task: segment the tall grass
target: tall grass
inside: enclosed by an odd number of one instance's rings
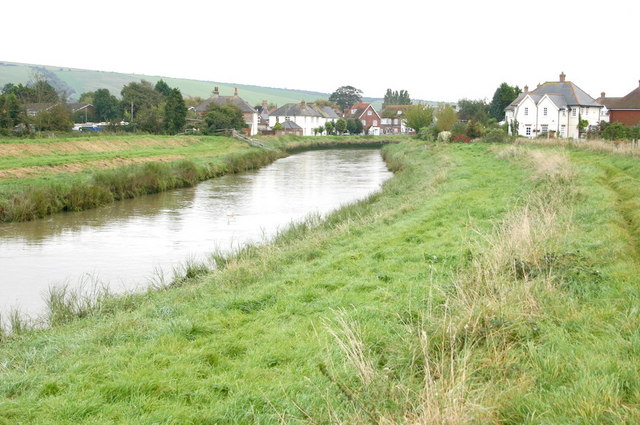
[[[72,184],[50,183],[36,187],[30,186],[20,193],[0,200],[0,222],[25,221],[41,218],[54,213],[65,211],[79,211],[98,207],[117,200],[137,197],[142,195],[156,193],[172,189],[192,186],[201,181],[226,174],[242,172],[269,164],[285,154],[278,152],[255,149],[227,155],[213,162],[200,164],[190,160],[183,160],[170,163],[147,163],[96,172],[88,182],[80,182]]]
[[[598,153],[613,154],[634,157],[640,157],[640,150],[638,142],[624,141],[610,141],[598,139],[577,140],[567,139],[543,139],[545,138],[527,139],[520,138],[515,141],[516,145],[531,145],[563,147],[573,148]]]
[[[534,179],[547,182],[533,192],[523,205],[515,208],[489,233],[477,231],[467,244],[471,255],[467,263],[451,277],[448,284],[440,289],[444,302],[421,311],[419,320],[408,325],[408,336],[403,341],[408,351],[414,353],[409,364],[396,369],[377,366],[379,359],[364,343],[357,323],[340,311],[328,329],[357,379],[352,381],[336,367],[323,373],[338,389],[348,408],[338,409],[331,407],[331,423],[420,424],[452,424],[501,423],[495,414],[502,399],[508,399],[510,393],[525,391],[529,388],[509,372],[513,362],[513,351],[520,345],[535,340],[539,322],[546,314],[545,303],[559,295],[554,280],[553,259],[565,225],[559,218],[559,212],[567,208],[566,189],[558,190],[560,186],[570,185],[575,174],[565,156],[554,153],[527,152],[508,147],[498,153],[499,157],[520,159],[533,168]],[[423,385],[417,386],[413,380],[417,375]]]

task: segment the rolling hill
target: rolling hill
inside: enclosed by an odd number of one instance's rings
[[[153,84],[162,78],[169,86],[179,88],[184,96],[208,98],[211,94],[214,87],[218,86],[222,95],[232,95],[236,86],[242,98],[252,105],[260,104],[264,100],[280,105],[291,102],[310,101],[318,99],[328,99],[329,93],[300,90],[275,88],[219,82],[184,79],[137,74],[130,74],[63,67],[6,62],[0,62],[0,88],[8,83],[19,84],[26,84],[38,73],[42,74],[56,89],[66,91],[72,101],[77,99],[81,93],[102,88],[108,89],[112,94],[119,96],[122,87],[134,81],[147,80]],[[382,99],[366,98],[365,101],[372,102],[377,109],[381,107]]]

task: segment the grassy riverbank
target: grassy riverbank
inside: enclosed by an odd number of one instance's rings
[[[190,279],[178,281],[164,290],[106,300],[80,320],[64,319],[47,331],[30,331],[4,340],[0,346],[0,424],[42,424],[65,423],[109,424],[368,423],[384,424],[481,423],[510,424],[570,424],[635,423],[640,422],[640,314],[638,309],[640,230],[637,159],[548,146],[435,145],[408,142],[384,148],[385,159],[396,174],[380,194],[335,213],[322,223],[311,219],[292,228],[267,247],[247,248],[230,258],[217,258],[219,270],[207,272],[192,266]]]
[[[193,185],[201,181],[224,174],[235,173],[263,166],[286,154],[289,149],[303,149],[315,146],[333,146],[346,143],[362,144],[371,140],[355,137],[351,138],[321,137],[316,138],[286,137],[265,138],[265,143],[272,149],[257,149],[233,138],[202,136],[192,137],[134,136],[95,136],[84,138],[0,141],[0,222],[30,220],[61,211],[74,211],[92,208],[118,200]]]

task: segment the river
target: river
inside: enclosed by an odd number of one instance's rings
[[[203,261],[214,251],[228,252],[247,244],[265,242],[292,223],[315,213],[323,215],[344,205],[364,198],[380,189],[383,182],[393,175],[386,167],[378,149],[335,149],[304,152],[281,159],[257,171],[213,179],[192,187],[118,202],[94,210],[58,214],[33,222],[0,224],[0,313],[6,314],[11,309],[17,309],[24,315],[34,317],[42,314],[45,306],[44,297],[50,286],[66,284],[73,287],[89,282],[100,282],[115,292],[144,289],[160,275],[171,277],[173,269],[189,260]]]

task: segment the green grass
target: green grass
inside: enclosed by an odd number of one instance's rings
[[[640,420],[640,344],[638,301],[637,165],[634,159],[558,148],[491,146],[484,144],[440,145],[406,142],[383,148],[386,161],[396,173],[380,194],[336,212],[322,222],[312,218],[291,228],[266,247],[248,247],[227,258],[215,257],[218,269],[205,273],[200,265],[187,264],[184,277],[149,293],[106,298],[98,308],[66,303],[59,293],[53,300],[60,310],[78,314],[51,316],[52,329],[27,331],[5,337],[0,348],[0,424],[86,423],[90,424],[417,423],[573,424],[636,423]]]

